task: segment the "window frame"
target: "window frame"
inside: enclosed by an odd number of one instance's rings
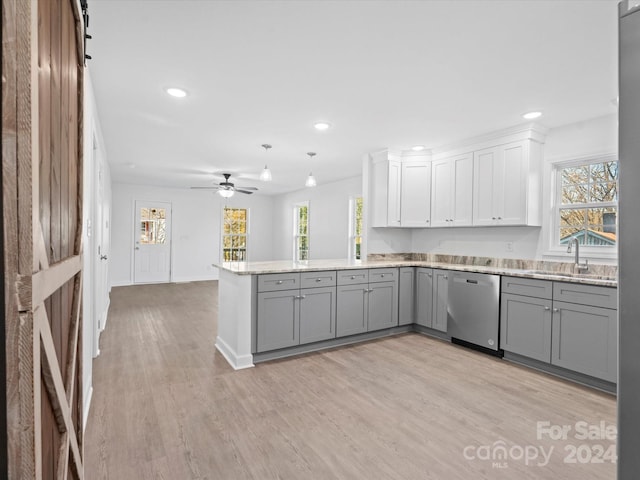
[[[560,210],[565,209],[569,206],[562,203],[562,169],[614,161],[619,163],[618,155],[609,153],[565,160],[560,160],[552,163],[552,185],[550,214],[551,214],[549,241],[548,255],[563,256],[568,255],[566,246],[560,245],[560,233],[561,223]],[[586,257],[594,258],[613,259],[617,258],[618,242],[614,245],[609,246],[603,245],[592,245],[580,244],[580,253]],[[619,201],[611,202],[592,202],[574,205],[578,208],[586,209],[591,208],[616,208],[616,222],[619,217]],[[619,225],[616,223],[616,233],[619,233]],[[617,181],[619,186],[619,177]]]
[[[222,207],[221,224],[220,255],[223,263],[234,262],[249,262],[249,246],[250,224],[250,209],[242,207],[231,207],[226,205]],[[245,233],[233,233],[225,234],[225,210],[245,210]],[[225,237],[244,237],[244,254],[242,260],[225,260]],[[229,250],[233,253],[233,247]],[[231,240],[231,245],[233,245],[233,240]]]
[[[363,236],[364,216],[364,200],[362,195],[354,195],[349,198],[349,213],[348,236],[348,258],[352,261],[357,262],[362,260],[362,255],[364,235]],[[357,235],[356,225],[357,226],[356,212],[358,199],[361,202],[362,216],[361,215],[360,235]],[[360,236],[360,258],[357,258],[357,244],[356,239]]]
[[[293,241],[293,261],[296,263],[306,263],[310,258],[311,249],[310,248],[310,210],[309,201],[308,201],[297,202],[293,204],[293,227],[292,231]],[[299,212],[302,207],[306,207],[307,211],[307,216],[306,235],[300,235],[299,231],[300,227],[299,220],[300,216]],[[301,259],[300,256],[301,250],[299,247],[299,239],[306,236],[307,242],[307,252],[306,259]]]

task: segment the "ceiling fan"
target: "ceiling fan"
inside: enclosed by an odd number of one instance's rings
[[[229,181],[231,174],[227,173],[223,174],[225,180],[216,185],[209,187],[190,187],[193,189],[208,189],[217,190],[219,195],[226,198],[233,196],[235,192],[247,194],[251,194],[259,189],[252,187],[236,187],[233,183]]]

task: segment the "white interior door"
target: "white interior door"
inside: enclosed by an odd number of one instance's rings
[[[136,212],[134,228],[134,283],[165,283],[170,281],[171,250],[171,204],[164,202],[137,201],[135,203]]]

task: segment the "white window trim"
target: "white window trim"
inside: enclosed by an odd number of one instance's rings
[[[354,262],[360,262],[362,258],[364,239],[364,235],[361,235],[361,250],[360,252],[361,256],[360,260],[355,258],[356,250],[355,244],[356,232],[356,220],[355,216],[356,208],[356,200],[359,198],[363,199],[363,208],[364,206],[364,200],[362,195],[353,195],[349,197],[349,213],[348,236],[348,259]]]
[[[245,238],[245,257],[244,262],[248,262],[250,253],[249,243],[250,229],[250,209],[245,207],[233,207],[226,205],[222,206],[221,219],[221,226],[220,230],[221,234],[220,239],[220,256],[221,262],[225,262],[224,255],[224,238],[228,236],[237,236],[237,234],[224,234],[224,227],[225,219],[224,210],[227,208],[235,210],[240,210],[238,209],[246,210],[246,233],[244,234]]]
[[[310,231],[310,212],[309,201],[305,201],[301,202],[293,203],[293,229],[292,233],[293,247],[293,259],[294,263],[305,263],[311,258]],[[300,207],[304,207],[307,206],[307,243],[308,249],[307,260],[300,260],[298,254],[299,254],[298,245],[298,237],[301,237],[298,232],[299,228],[298,219],[299,216],[298,211]]]
[[[601,162],[615,161],[619,161],[618,155],[611,153],[598,154],[569,159],[561,159],[551,162],[551,185],[550,228],[548,239],[548,249],[543,255],[553,257],[560,257],[567,262],[568,254],[566,248],[558,245],[559,241],[559,216],[561,184],[558,178],[560,170],[564,168]],[[618,245],[609,247],[605,246],[594,246],[580,245],[581,256],[593,259],[601,259],[608,260],[617,259],[618,255]],[[619,206],[617,202],[607,202],[592,205],[596,207]],[[591,204],[586,204],[586,209]]]

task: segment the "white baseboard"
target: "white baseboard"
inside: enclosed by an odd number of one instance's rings
[[[85,393],[83,400],[83,433],[86,429],[87,421],[91,403],[93,391],[92,382],[92,376],[89,379],[89,387],[88,392]]]
[[[218,336],[216,339],[215,347],[225,358],[234,370],[239,370],[254,367],[253,361],[253,357],[251,354],[239,356],[236,353],[225,341]]]
[[[125,281],[115,281],[111,283],[110,288],[111,289],[112,287],[129,286],[130,286],[134,284],[129,280]]]
[[[102,315],[103,321],[102,323],[101,321],[101,331],[105,330],[108,317],[108,313],[110,305],[110,298],[108,294],[105,308]]]

